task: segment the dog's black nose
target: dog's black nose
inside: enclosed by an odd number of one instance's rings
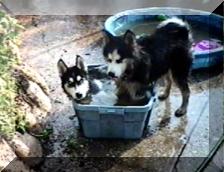
[[[79,98],[83,97],[82,96],[82,94],[78,93],[76,93],[76,97]]]
[[[113,78],[115,77],[115,74],[113,72],[109,72],[108,75]]]

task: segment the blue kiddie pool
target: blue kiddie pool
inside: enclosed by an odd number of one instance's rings
[[[184,20],[188,22],[191,27],[193,34],[194,43],[192,47],[193,49],[194,60],[193,61],[192,69],[198,69],[211,67],[223,64],[223,17],[221,16],[202,11],[188,9],[174,8],[145,8],[143,9],[138,9],[125,11],[117,14],[108,18],[105,23],[105,29],[115,36],[121,35],[128,29],[132,30],[138,37],[138,35],[149,34],[153,32],[153,31],[159,23],[167,18],[175,16]]]

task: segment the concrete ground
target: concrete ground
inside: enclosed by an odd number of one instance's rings
[[[63,58],[69,65],[75,64],[75,58],[76,54],[82,55],[88,64],[99,64],[104,63],[101,50],[102,35],[100,31],[107,16],[18,16],[19,21],[27,28],[21,35],[23,42],[21,48],[21,54],[23,61],[31,66],[41,74],[45,79],[50,87],[53,106],[53,110],[45,120],[46,125],[53,128],[53,133],[44,145],[46,157],[146,157],[203,157],[207,156],[211,148],[223,133],[223,84],[223,73],[195,72],[190,79],[190,83],[191,95],[187,115],[180,118],[174,117],[174,112],[178,107],[181,100],[181,96],[179,90],[173,85],[170,97],[165,101],[157,101],[153,110],[146,136],[140,140],[135,141],[119,140],[94,140],[85,138],[77,131],[77,120],[74,116],[74,112],[71,103],[62,91],[56,65],[59,58]],[[129,167],[136,168],[142,167],[146,168],[151,167],[150,163],[136,161],[127,166],[121,165],[124,169]],[[166,164],[169,164],[169,168],[173,167],[178,158],[169,158]],[[195,167],[199,164],[202,159],[198,158]],[[112,167],[109,171],[113,171],[117,167]],[[216,116],[215,120],[211,115]],[[181,169],[181,162],[178,168]],[[166,167],[165,164],[161,169]]]
[[[186,1],[182,0],[178,1],[173,0],[159,1],[154,1],[142,0],[140,1],[136,0],[132,0],[132,3],[128,0],[112,0],[114,1],[106,0],[92,0],[91,2],[87,0],[63,0],[65,1],[55,0],[40,1],[36,0],[21,0],[16,2],[16,4],[14,0],[1,0],[7,8],[15,14],[20,15],[100,15],[104,14],[108,15],[115,14],[122,11],[126,10],[143,8],[150,7],[179,7],[189,9],[195,9],[212,12],[222,3],[222,0],[218,0],[214,1],[208,0],[197,1],[191,0]]]

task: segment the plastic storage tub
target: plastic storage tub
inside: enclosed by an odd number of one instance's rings
[[[142,137],[144,129],[148,124],[151,112],[155,99],[153,96],[149,101],[147,105],[141,106],[105,106],[87,105],[83,105],[73,102],[74,108],[83,132],[85,137],[92,138],[109,138],[132,139],[138,139]]]

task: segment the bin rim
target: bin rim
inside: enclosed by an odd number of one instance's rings
[[[86,110],[91,111],[89,110],[93,111],[98,112],[100,108],[115,109],[124,109],[125,112],[145,112],[150,109],[151,109],[153,105],[156,100],[156,97],[154,96],[152,97],[151,97],[149,101],[146,105],[140,106],[116,106],[100,105],[84,105],[76,103],[73,99],[72,102],[72,103],[75,110],[84,111],[88,111]]]

